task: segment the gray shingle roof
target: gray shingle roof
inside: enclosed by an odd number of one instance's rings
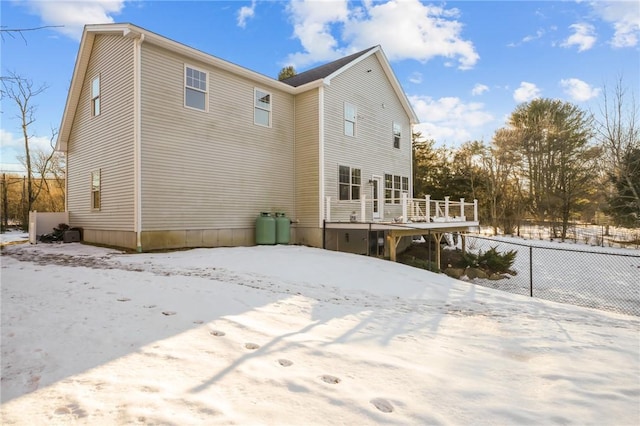
[[[281,81],[292,86],[297,87],[316,80],[324,78],[330,75],[359,57],[378,46],[374,46],[364,50],[331,62],[306,71],[284,80]]]

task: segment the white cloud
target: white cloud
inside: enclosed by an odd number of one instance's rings
[[[110,23],[114,22],[113,15],[117,15],[123,9],[125,1],[121,0],[66,1],[48,0],[28,0],[28,5],[33,13],[40,16],[43,22],[47,25],[61,25],[64,27],[56,29],[61,33],[77,40],[81,38],[83,28],[85,24],[91,24]]]
[[[526,102],[536,98],[540,97],[541,92],[539,88],[535,84],[527,82],[521,82],[520,86],[514,91],[513,97],[515,101],[519,103]]]
[[[409,78],[409,80],[411,83],[418,84],[422,83],[422,79],[423,77],[422,73],[418,72],[413,72]]]
[[[329,60],[376,45],[381,44],[390,60],[414,59],[423,62],[440,56],[452,62],[456,62],[459,69],[471,69],[480,58],[471,42],[461,37],[463,26],[457,19],[460,13],[455,9],[447,9],[443,7],[423,4],[417,0],[391,0],[383,2],[364,1],[360,6],[353,6],[345,0],[328,2],[315,0],[292,0],[287,10],[294,24],[294,36],[300,40],[304,50],[290,56],[288,60],[298,66]]]
[[[595,33],[595,29],[593,25],[585,23],[578,23],[568,26],[575,32],[560,45],[567,48],[574,46],[578,46],[578,51],[581,52],[592,48],[596,41]]]
[[[444,97],[437,100],[427,96],[409,96],[410,101],[421,123],[415,126],[415,130],[422,132],[423,136],[434,139],[439,142],[462,143],[471,139],[482,126],[493,121],[494,117],[484,109],[484,104],[475,102],[465,103],[456,97]]]
[[[615,31],[610,43],[613,47],[620,48],[637,46],[640,36],[640,8],[636,1],[606,1],[605,0],[590,2],[593,9],[604,21],[612,23]]]
[[[475,84],[471,92],[471,93],[473,96],[477,96],[482,94],[485,92],[489,91],[489,87],[483,84],[478,83],[476,84]]]
[[[543,37],[545,33],[545,29],[538,29],[535,35],[528,35],[522,38],[519,42],[515,43],[510,43],[506,46],[511,47],[515,47],[525,43],[528,43],[541,38]]]
[[[0,128],[0,146],[3,148],[19,148],[23,146],[23,140],[14,137],[13,133],[12,133]]]
[[[598,88],[594,88],[585,82],[581,80],[574,78],[568,79],[562,79],[560,82],[560,86],[564,89],[564,93],[568,95],[573,101],[577,101],[582,102],[594,98],[598,96],[601,90]]]
[[[25,169],[18,157],[24,157],[24,141],[21,135],[17,136],[13,133],[1,128],[0,129],[0,157],[2,161],[0,164],[0,169],[9,172],[21,172]],[[48,153],[52,151],[49,138],[45,137],[32,136],[29,140],[30,151],[33,153],[39,150]]]
[[[332,34],[331,26],[347,20],[349,14],[347,0],[331,1],[318,1],[292,0],[286,10],[290,14],[294,29],[294,36],[299,39],[305,51],[289,55],[288,63],[292,64],[298,68],[319,61],[329,61],[345,55],[347,51],[337,48],[338,43]]]
[[[0,129],[0,145],[3,149],[6,148],[18,151],[24,154],[24,140],[21,134],[17,137],[15,134],[4,129]],[[31,151],[40,150],[47,152],[51,151],[50,141],[48,137],[38,136],[31,136],[29,139],[29,146]]]
[[[253,18],[255,14],[256,0],[252,0],[251,5],[249,6],[245,6],[241,7],[238,13],[237,25],[242,28],[246,28],[246,21],[251,18]]]

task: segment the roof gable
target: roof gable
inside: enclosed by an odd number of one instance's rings
[[[328,63],[306,71],[289,78],[281,81],[294,87],[298,87],[313,81],[326,78],[368,52],[377,47],[372,47],[364,50]]]

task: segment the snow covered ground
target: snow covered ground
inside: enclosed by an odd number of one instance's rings
[[[114,250],[73,243],[69,244],[15,244],[4,247],[2,259],[1,335],[2,339],[1,424],[105,424],[243,424],[305,425],[316,424],[426,424],[443,425],[522,424],[637,425],[640,419],[640,318],[539,300],[473,285],[415,268],[373,258],[295,246],[204,249],[148,254],[125,254]]]

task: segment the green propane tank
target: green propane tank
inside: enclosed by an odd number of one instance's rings
[[[272,217],[270,213],[266,212],[261,212],[256,221],[256,244],[261,245],[271,245],[276,244],[276,220]]]
[[[290,227],[291,223],[289,218],[287,218],[285,213],[280,212],[276,214],[275,223],[276,221],[276,244],[289,244],[290,240]]]

